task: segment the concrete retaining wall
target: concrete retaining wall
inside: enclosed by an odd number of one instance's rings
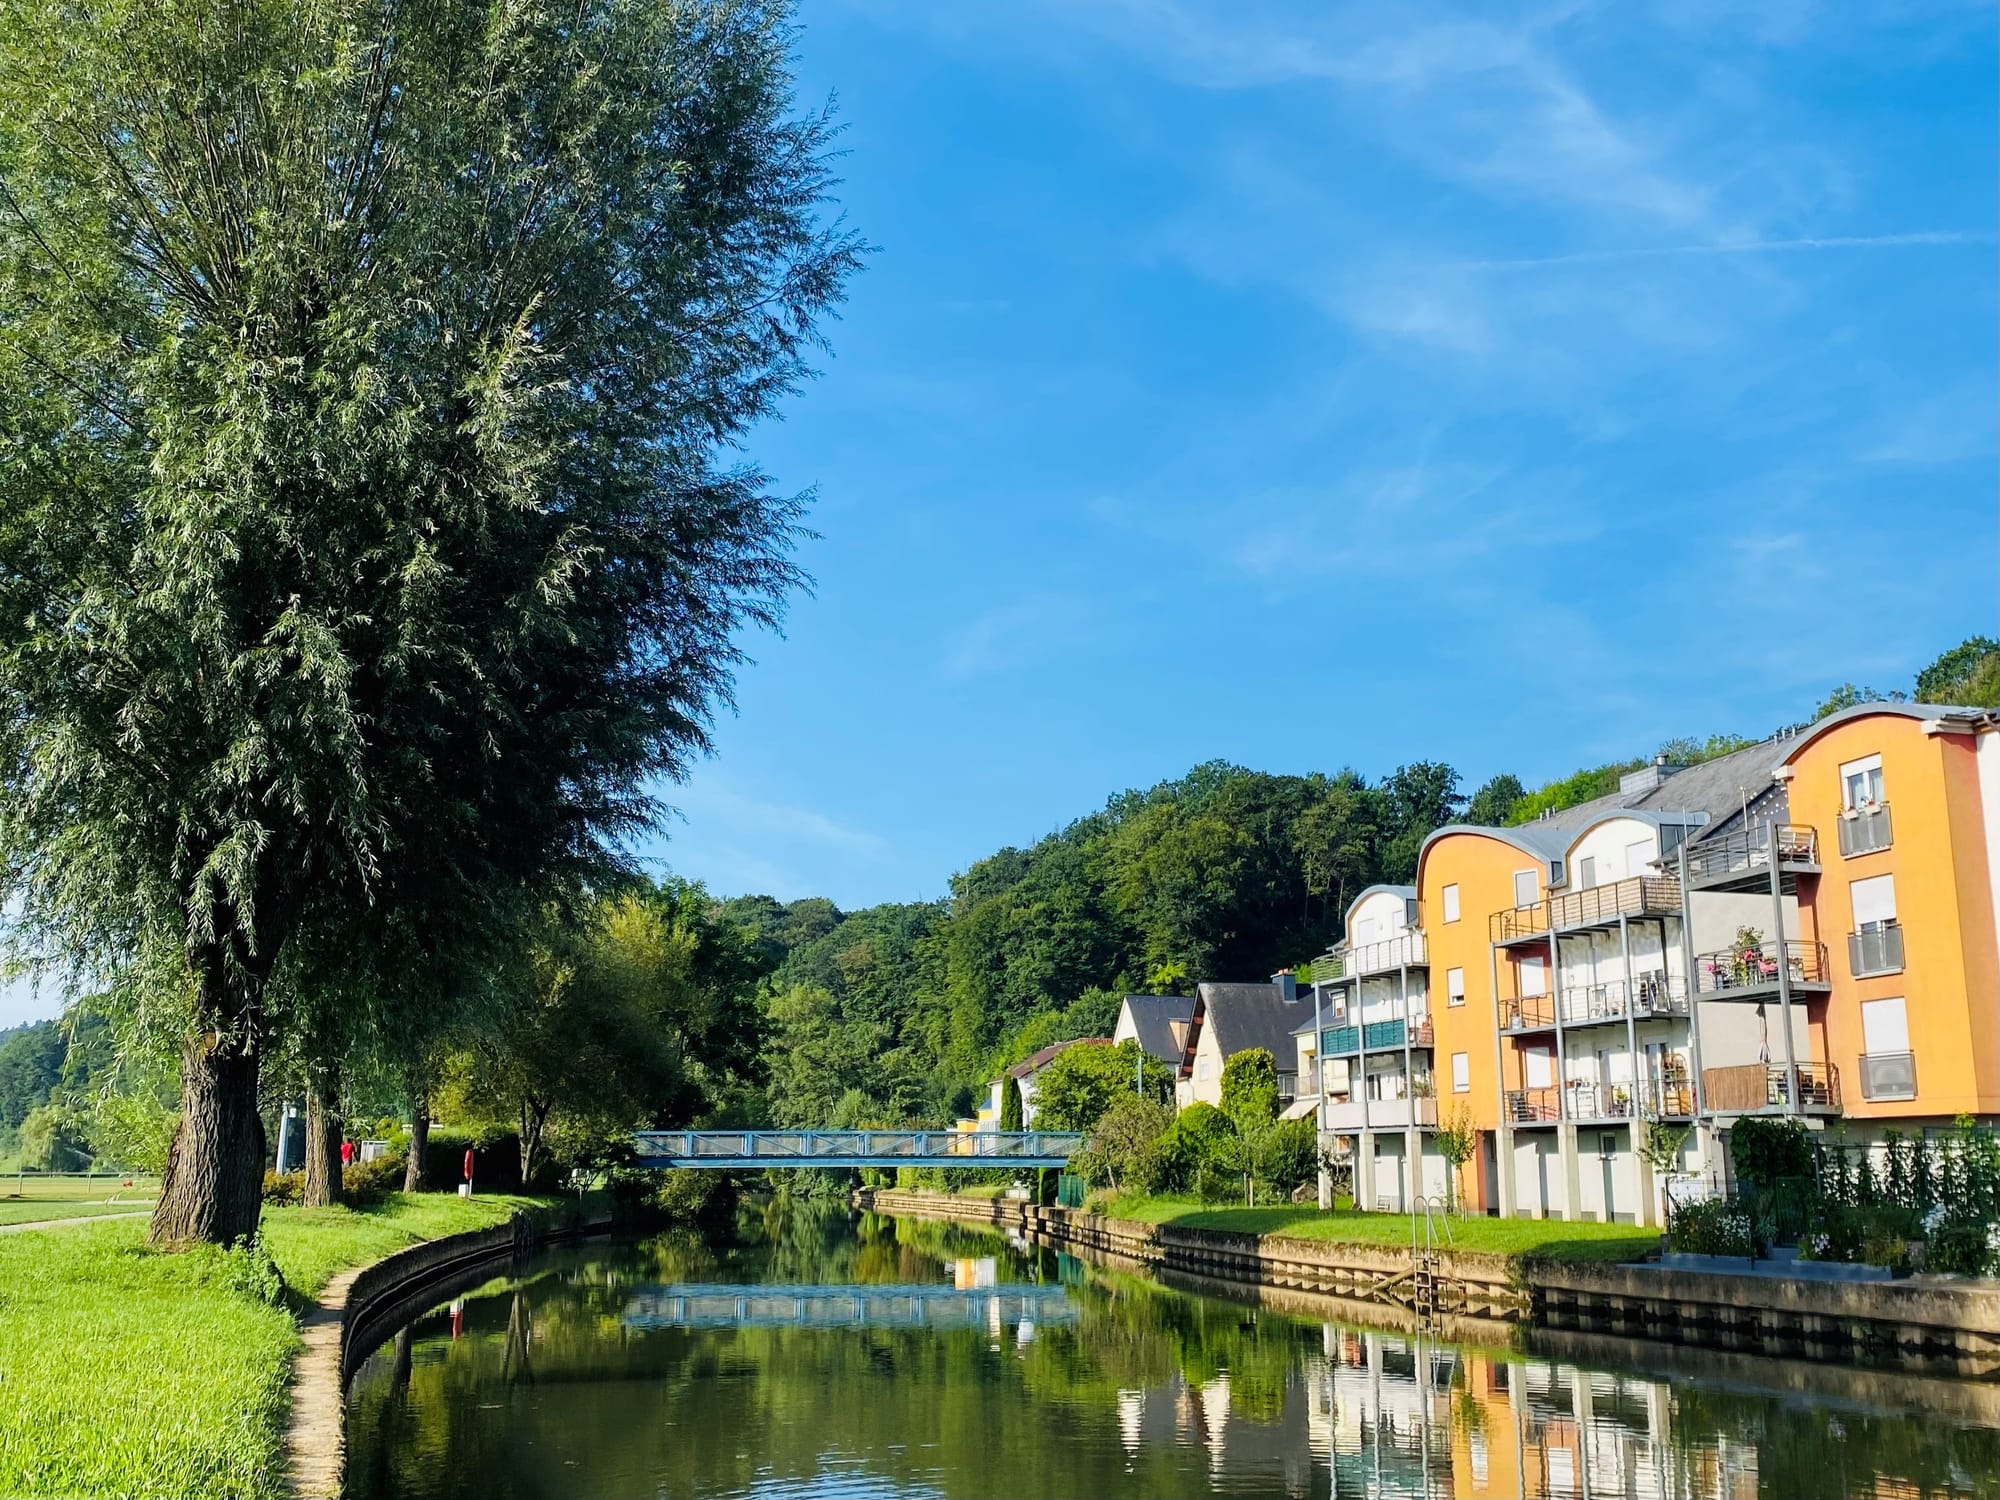
[[[1667,1269],[1653,1264],[1554,1263],[1465,1251],[1437,1257],[1438,1311],[1474,1320],[1619,1335],[1782,1357],[1836,1359],[1978,1378],[2000,1375],[2000,1282],[1957,1277],[1913,1277],[1894,1281],[1836,1282]],[[1413,1263],[1406,1249],[1148,1225],[1079,1210],[912,1192],[861,1190],[856,1203],[884,1212],[948,1218],[1012,1229],[1049,1244],[1153,1270],[1328,1296],[1408,1316],[1397,1278],[1408,1278]]]
[[[303,1500],[341,1500],[344,1473],[345,1387],[354,1363],[374,1346],[367,1334],[428,1308],[451,1278],[526,1252],[539,1243],[608,1227],[608,1220],[593,1220],[571,1213],[514,1213],[508,1224],[413,1245],[369,1265],[339,1273],[331,1278],[301,1325],[302,1346],[293,1364],[292,1415],[286,1443],[290,1491]]]

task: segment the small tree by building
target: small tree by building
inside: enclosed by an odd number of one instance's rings
[[[1454,1213],[1457,1208],[1457,1179],[1459,1168],[1476,1153],[1478,1133],[1469,1109],[1461,1105],[1450,1110],[1442,1119],[1433,1137],[1433,1141],[1440,1155],[1447,1164],[1446,1183],[1447,1210]]]
[[[999,1129],[1005,1132],[1017,1132],[1023,1129],[1024,1107],[1018,1080],[1009,1072],[1002,1075]]]

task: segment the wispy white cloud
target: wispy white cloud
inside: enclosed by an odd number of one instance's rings
[[[1537,257],[1493,258],[1445,263],[1440,270],[1502,270],[1614,264],[1664,259],[1749,256],[1823,250],[1993,246],[1997,237],[1988,231],[1918,231],[1914,232],[1647,246],[1581,251]]]
[[[947,678],[962,678],[1020,668],[1076,642],[1086,625],[1084,606],[1077,597],[1040,590],[1028,596],[983,610],[948,634],[940,669]]]

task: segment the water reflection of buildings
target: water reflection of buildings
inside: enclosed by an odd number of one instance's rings
[[[1426,1500],[1612,1500],[1757,1500],[1757,1450],[1718,1434],[1675,1442],[1672,1389],[1663,1381],[1604,1373],[1547,1361],[1501,1359],[1414,1337],[1362,1332],[1327,1326],[1315,1421],[1314,1449],[1330,1456],[1335,1497],[1422,1497]]]

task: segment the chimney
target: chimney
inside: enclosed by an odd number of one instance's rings
[[[1295,1002],[1297,995],[1297,985],[1293,970],[1286,968],[1273,975],[1270,982],[1279,988],[1283,1001],[1287,1003]]]

